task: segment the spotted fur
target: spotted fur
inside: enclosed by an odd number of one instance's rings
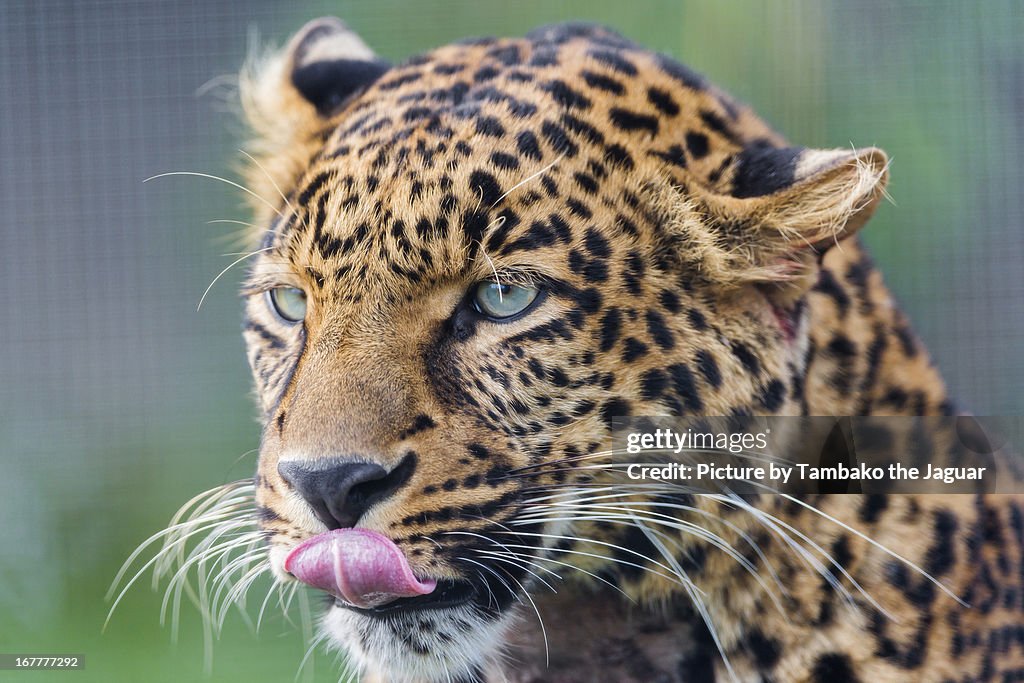
[[[791,146],[746,107],[671,58],[650,52],[604,28],[576,23],[546,27],[520,38],[474,40],[448,45],[391,68],[336,19],[308,24],[283,50],[253,64],[244,76],[243,101],[255,137],[247,184],[259,197],[244,330],[264,423],[255,492],[274,570],[284,580],[282,557],[301,540],[325,530],[322,521],[278,473],[278,461],[345,457],[379,464],[402,478],[396,492],[368,508],[357,523],[392,537],[420,576],[472,582],[476,598],[460,606],[380,619],[331,605],[323,625],[370,681],[799,681],[820,683],[1024,680],[1024,506],[1009,496],[822,496],[802,501],[767,495],[750,496],[745,507],[697,495],[672,498],[674,521],[713,532],[725,548],[682,530],[660,538],[614,518],[568,521],[544,514],[543,495],[601,483],[580,459],[608,449],[611,417],[622,415],[945,415],[953,411],[942,381],[854,234],[872,214],[884,193],[889,161],[878,149],[814,150]],[[487,320],[467,305],[472,286],[495,277],[539,285],[544,292],[526,314],[504,323]],[[262,293],[278,285],[302,288],[309,298],[305,324],[288,326],[275,316]],[[824,564],[816,571],[785,540],[782,526],[797,530]],[[548,627],[551,663],[547,665],[533,601]],[[549,569],[561,575],[557,597],[544,592]],[[916,565],[970,605],[960,604],[907,562]],[[658,499],[637,495],[628,502],[654,507]]]

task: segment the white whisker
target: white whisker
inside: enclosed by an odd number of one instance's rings
[[[515,190],[533,180],[555,166],[565,155],[564,151],[550,163],[534,173],[517,183],[504,193],[489,207],[492,208],[498,204]]]
[[[754,578],[779,609],[783,611],[781,602],[753,564],[723,539],[702,526],[663,514],[649,512],[642,514],[626,506],[592,505],[584,505],[577,509],[558,508],[546,514],[537,514],[529,517],[527,521],[568,521],[572,522],[593,521],[624,524],[634,526],[640,521],[665,527],[702,540],[724,552]],[[780,590],[785,591],[774,572],[771,572]],[[672,543],[678,545],[676,539],[670,539]],[[639,503],[636,505],[653,505]]]
[[[527,567],[523,561],[510,558],[494,551],[476,551],[482,554],[484,554],[495,561],[502,562],[516,567],[528,573],[542,583],[553,592],[557,593],[557,590],[549,583]],[[540,566],[530,561],[529,564],[555,575],[557,578],[561,578],[551,570]]]
[[[917,564],[876,541],[865,534],[819,509],[804,502],[788,494],[780,494],[788,500],[797,503],[855,535],[885,553],[902,562],[928,580],[950,597],[964,607],[969,607],[969,605],[944,584]]]
[[[226,267],[210,282],[200,299],[196,311],[200,310],[204,302],[206,297],[217,282],[222,277],[232,268],[243,261],[256,255],[270,251],[277,247],[271,246],[250,252],[238,258]]]
[[[700,592],[670,551],[664,546],[658,534],[654,532],[641,523],[637,523],[650,542],[658,549],[662,556],[681,576],[686,577],[683,585],[696,609],[700,615],[712,638],[727,670],[734,683],[738,683],[738,679],[723,645],[715,625]]]
[[[176,172],[168,172],[155,175],[144,179],[142,183],[147,183],[156,179],[173,176],[190,176],[211,179],[227,184],[240,190],[248,194],[264,204],[278,215],[283,218],[281,213],[278,208],[263,197],[240,184],[225,178],[210,174],[198,172],[182,171]]]

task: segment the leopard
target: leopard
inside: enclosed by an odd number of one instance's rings
[[[285,46],[250,59],[240,78],[241,103],[251,139],[243,175],[253,208],[243,330],[262,427],[248,523],[257,525],[268,571],[283,585],[311,586],[326,599],[320,628],[363,681],[432,682],[952,682],[1024,680],[1024,499],[1009,493],[821,493],[803,496],[758,491],[731,497],[628,488],[600,467],[618,456],[609,444],[619,416],[953,416],[959,412],[940,374],[857,235],[886,197],[890,160],[878,147],[819,149],[793,146],[748,107],[672,57],[646,49],[605,26],[576,22],[541,27],[520,38],[470,38],[391,65],[339,18],[310,21]]]

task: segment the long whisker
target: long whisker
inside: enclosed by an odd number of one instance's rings
[[[210,179],[224,183],[236,188],[248,194],[270,208],[274,213],[283,218],[282,214],[278,208],[260,195],[238,183],[222,177],[206,173],[185,171],[179,171],[177,172],[168,172],[159,174],[146,178],[143,182],[144,184],[156,179],[172,176],[192,176]]]
[[[276,249],[274,246],[270,246],[250,252],[238,258],[226,267],[210,282],[200,299],[196,310],[199,311],[207,296],[213,287],[229,270],[243,261],[256,255]]]
[[[266,550],[262,545],[263,533],[256,528],[254,499],[255,487],[253,480],[247,479],[220,486],[198,494],[181,507],[166,528],[143,541],[122,565],[108,592],[108,600],[116,594],[106,620],[106,625],[129,589],[152,567],[154,587],[164,578],[170,577],[160,607],[160,623],[165,624],[170,614],[173,640],[177,637],[182,595],[187,595],[201,615],[204,669],[212,672],[212,651],[214,638],[221,630],[231,605],[238,605],[243,620],[253,626],[244,610],[245,596],[258,577],[270,569],[264,561]],[[139,558],[158,541],[162,542],[157,552],[126,580]],[[191,579],[193,570],[199,580],[194,585]]]
[[[282,580],[275,576],[274,575],[272,584],[268,588],[266,595],[263,600],[257,616],[256,627],[258,631],[261,627],[265,611],[270,601],[270,598],[275,595],[279,595],[284,583]]]
[[[246,157],[259,168],[261,172],[265,175],[284,202],[288,209],[294,213],[297,213],[294,207],[288,198],[283,192],[273,177],[259,161],[243,149],[237,150]],[[277,215],[281,215],[279,211]]]
[[[494,575],[516,601],[522,604],[522,601],[518,594],[496,570],[486,564],[464,557],[461,560],[473,564],[485,570]]]
[[[478,554],[485,555],[493,560],[506,563],[516,567],[528,573],[548,588],[553,592],[557,593],[557,590],[547,581],[534,572],[530,570],[527,565],[535,567],[551,574],[558,579],[562,578],[551,570],[534,562],[507,556],[503,553],[495,551],[477,550]]]
[[[878,605],[837,561],[804,534],[776,518],[772,518],[773,522],[770,529],[774,534],[778,535],[821,575],[841,593],[847,592],[836,579],[834,574],[808,555],[805,550],[791,539],[788,533],[793,533],[824,557],[863,595],[873,604]],[[747,484],[786,498],[850,532],[903,563],[926,578],[941,590],[961,604],[967,604],[950,589],[920,566],[844,522],[799,499],[760,482],[747,481]],[[727,503],[745,510],[764,524],[768,515],[763,511],[748,505],[739,497],[728,497]],[[576,491],[558,492],[558,485],[534,487],[538,490],[556,491],[549,498],[574,495]],[[623,454],[614,450],[574,457],[573,461]],[[656,486],[667,493],[683,491],[686,487],[665,485],[663,481]],[[613,463],[589,468],[597,470],[608,471],[621,466]],[[719,494],[689,491],[707,497],[724,501]],[[652,485],[642,484],[635,489],[653,492]],[[543,467],[545,462],[521,468],[523,472],[530,468]],[[761,454],[743,453],[745,457],[762,458]],[[572,489],[580,489],[581,485],[574,485]],[[784,526],[789,532],[783,532],[780,526]],[[843,596],[849,601],[851,597],[847,594]],[[525,506],[530,507],[533,502],[528,502]],[[889,614],[881,609],[884,614]]]
[[[703,493],[703,497],[734,506],[747,511],[794,550],[813,571],[821,576],[840,593],[848,604],[853,604],[852,597],[846,589],[826,567],[813,555],[791,538],[788,532],[795,534],[805,543],[826,559],[878,610],[889,618],[893,618],[835,559],[811,539],[783,521],[750,505],[737,496],[724,497],[719,494]],[[633,485],[634,490],[645,490],[649,494],[676,492],[676,487],[663,483],[657,484],[641,484]],[[774,592],[767,589],[758,575],[754,574],[768,594],[775,601]],[[604,515],[595,514],[592,521],[600,521],[604,519]]]
[[[148,569],[156,564],[162,558],[159,554],[147,562],[143,566],[126,584],[112,604],[105,621],[104,628],[108,624],[111,617],[125,595],[130,588]],[[115,583],[111,590],[115,590],[123,574],[119,574],[119,578],[115,578]],[[135,558],[138,556],[133,554]]]
[[[770,530],[784,542],[816,573],[824,578],[844,599],[848,605],[855,606],[853,596],[825,566],[803,546],[796,542],[789,534],[793,534],[817,553],[826,559],[830,565],[836,567],[843,576],[848,579],[857,591],[881,613],[891,620],[899,622],[895,617],[881,606],[849,573],[841,564],[818,544],[794,527],[779,518],[751,505],[737,496],[724,497],[731,504],[751,514],[754,519]],[[704,494],[709,497],[721,500],[723,497],[714,494]]]
[[[248,592],[259,577],[270,572],[269,566],[265,562],[261,562],[255,566],[250,568],[239,580],[226,597],[225,595],[222,611],[219,617],[219,622],[222,627],[228,610],[231,605],[238,605],[243,616],[247,617],[247,613],[244,609]],[[250,620],[249,625],[253,626]]]
[[[539,562],[545,562],[552,563],[571,570],[582,573],[604,584],[613,589],[624,597],[633,604],[637,604],[636,600],[618,586],[597,574],[563,561],[554,558],[543,556],[537,556],[535,559]],[[516,554],[520,556],[524,556],[521,552]]]
[[[641,522],[663,526],[698,538],[721,550],[740,565],[761,586],[774,602],[779,610],[783,611],[782,604],[753,564],[722,538],[698,525],[658,513],[639,514],[636,510],[625,507],[603,506],[585,506],[578,510],[559,508],[547,514],[541,514],[531,517],[528,521],[598,521],[612,523],[619,523],[636,526]],[[785,591],[775,576],[780,589]]]
[[[293,680],[297,682],[303,674],[306,664],[310,661],[317,647],[329,637],[329,633],[323,630],[320,634],[313,638],[306,650],[304,655],[301,660]],[[311,667],[309,673],[309,678],[315,673]]]
[[[161,606],[161,623],[164,623],[165,616],[169,601],[173,595],[172,623],[176,632],[180,607],[180,600],[183,589],[188,595],[191,601],[200,609],[201,613],[208,615],[215,611],[216,597],[211,601],[205,600],[205,587],[197,594],[187,579],[192,567],[201,567],[211,559],[226,558],[237,549],[251,545],[250,537],[244,536],[238,539],[234,538],[216,546],[205,547],[197,554],[193,553],[174,574],[170,581]],[[242,555],[240,559],[247,559],[262,554],[262,549],[256,549]],[[219,536],[222,532],[217,531],[210,536]],[[205,584],[205,580],[200,581]]]
[[[586,570],[563,561],[541,555],[528,555],[517,552],[508,546],[490,537],[462,530],[458,531],[445,532],[446,535],[465,535],[479,538],[500,547],[505,554],[519,558],[525,561],[530,560],[537,562],[549,562],[584,574],[612,588],[624,596],[629,601],[635,603],[636,601],[618,586],[598,575]],[[474,515],[468,515],[493,525],[498,526],[507,531],[514,534],[511,528],[506,525],[487,518]],[[560,575],[552,573],[557,578],[561,579]]]
[[[573,549],[551,546],[543,548],[548,552],[554,552],[588,557],[620,564],[638,569],[653,575],[661,577],[674,582],[682,581],[682,578],[672,574],[669,568],[657,561],[652,563],[664,569],[669,573],[663,573],[648,566],[609,556]],[[592,544],[620,550],[644,560],[650,560],[646,556],[626,548],[594,539],[590,539],[570,536],[524,532],[496,532],[500,533],[509,533],[519,536],[534,536],[554,539],[575,541],[585,544]],[[539,550],[533,546],[518,544],[509,544],[510,547],[528,550]]]
[[[257,226],[250,222],[234,219],[215,219],[206,221],[206,224],[212,225],[213,224],[233,224],[253,228],[257,228]],[[225,256],[239,255],[239,253],[230,254],[222,254]]]
[[[968,603],[963,600],[944,584],[917,564],[876,541],[860,531],[817,508],[803,501],[788,494],[780,494],[788,500],[792,501],[813,512],[864,540],[881,551],[902,562],[935,585],[947,595],[965,607],[969,607]]]
[[[539,609],[530,593],[522,583],[515,576],[508,576],[520,587],[523,593],[531,605],[537,617],[541,631],[544,644],[545,654],[545,666],[550,666],[550,653],[547,632],[541,615]]]
[[[555,166],[559,162],[564,158],[566,152],[563,152],[550,163],[534,173],[517,183],[504,193],[489,207],[492,208],[498,204],[515,190],[533,180]]]
[[[638,526],[645,534],[650,542],[658,549],[662,556],[679,574],[687,579],[682,583],[684,587],[706,626],[717,648],[730,677],[734,682],[738,683],[738,679],[727,654],[714,623],[699,591],[670,551],[665,547],[661,541],[660,535],[647,528],[642,522],[638,522]]]
[[[308,593],[304,590],[299,592],[299,607],[301,626],[301,631],[304,641],[309,642],[314,640],[313,625]]]
[[[218,505],[226,497],[253,485],[250,480],[244,480],[205,491],[195,496],[183,505],[172,519],[168,527],[152,535],[138,546],[125,561],[115,577],[106,595],[106,599],[110,600],[126,573],[146,548],[159,539],[173,536],[193,524],[204,523],[213,518],[202,516],[210,507]],[[188,521],[181,521],[191,508],[192,512]]]

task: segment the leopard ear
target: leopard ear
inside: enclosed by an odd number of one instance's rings
[[[292,85],[304,99],[312,105],[320,116],[328,116],[336,111],[348,98],[375,82],[391,65],[378,57],[344,22],[334,17],[323,17],[307,23],[291,40],[285,50],[286,70]]]
[[[241,77],[242,95],[247,117],[257,129],[268,125],[264,119],[291,122],[302,121],[315,126],[315,119],[331,115],[346,101],[379,78],[391,65],[378,57],[344,22],[334,17],[323,17],[309,22],[292,38],[284,49],[251,57]]]
[[[766,227],[775,224],[780,232],[794,234],[819,247],[826,247],[855,233],[871,217],[883,195],[888,178],[888,157],[879,148],[839,149],[776,148],[753,146],[740,155],[734,177],[732,197],[741,201],[727,203],[727,208]]]
[[[286,189],[292,185],[322,144],[320,136],[331,117],[390,68],[389,64],[381,59],[339,18],[325,17],[308,22],[283,49],[252,56],[240,76],[240,94],[244,115],[253,135],[248,147],[258,162],[245,171],[249,188],[265,197],[278,196],[275,186]],[[255,201],[252,205],[260,223],[274,214],[265,205]]]
[[[678,238],[682,259],[690,262],[702,276],[719,284],[774,283],[801,291],[812,285],[819,256],[855,233],[871,217],[883,195],[888,176],[888,158],[878,148],[827,150],[751,146],[738,156],[734,169],[732,194],[724,195],[694,186],[687,187],[687,196],[672,214],[668,230]]]

